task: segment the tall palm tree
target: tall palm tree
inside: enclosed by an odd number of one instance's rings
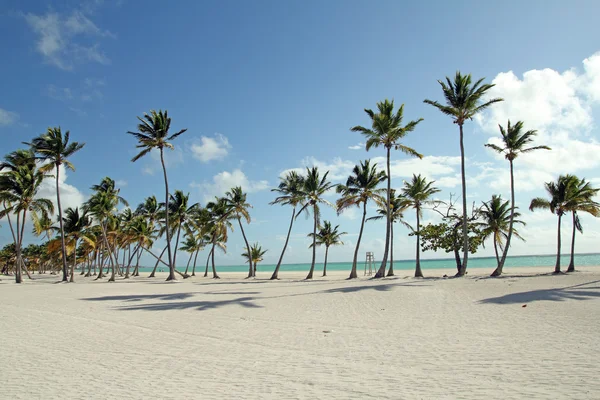
[[[341,236],[347,234],[347,232],[338,232],[339,224],[332,228],[331,222],[326,220],[323,222],[323,226],[319,227],[319,231],[315,234],[311,233],[307,236],[313,238],[313,243],[310,247],[325,245],[325,255],[323,272],[322,276],[326,276],[326,271],[329,247],[333,245],[343,245],[341,238]]]
[[[142,250],[146,248],[151,248],[156,236],[156,230],[153,223],[148,219],[140,215],[133,219],[130,225],[130,232],[132,239],[137,245],[137,251],[133,253],[137,255],[137,263],[132,275],[137,277],[139,274],[139,260]]]
[[[367,203],[370,199],[380,203],[384,201],[382,196],[385,189],[376,187],[388,178],[384,171],[377,171],[377,163],[371,164],[369,159],[361,162],[353,168],[352,174],[348,177],[345,185],[338,185],[336,191],[341,194],[341,198],[337,200],[336,205],[338,215],[347,209],[354,206],[359,207],[362,205],[363,210],[360,229],[354,253],[352,267],[349,279],[357,278],[357,266],[358,254],[363,232],[367,211]]]
[[[189,192],[186,196],[181,190],[177,190],[170,196],[170,203],[167,205],[163,205],[164,210],[168,210],[168,212],[163,212],[165,221],[167,220],[166,215],[168,213],[172,217],[169,228],[173,232],[176,228],[176,238],[172,261],[175,271],[176,265],[176,257],[182,228],[186,231],[189,220],[193,215],[194,211],[199,205],[196,203],[189,206]],[[161,229],[161,233],[166,230],[166,225]]]
[[[481,230],[484,241],[493,236],[493,244],[498,267],[499,269],[502,259],[498,252],[498,247],[504,252],[509,240],[511,232],[519,239],[524,240],[519,234],[517,230],[511,224],[520,224],[526,226],[525,222],[518,219],[521,215],[519,212],[515,212],[509,205],[509,201],[504,201],[499,195],[493,195],[491,200],[483,203],[483,205],[479,212],[482,222],[478,224]],[[503,242],[506,238],[506,243]]]
[[[537,209],[546,209],[558,216],[557,241],[557,255],[554,273],[559,274],[561,271],[560,261],[561,245],[561,220],[563,215],[568,212],[570,192],[574,191],[572,187],[577,185],[579,180],[574,175],[560,175],[557,182],[549,182],[545,183],[545,189],[550,198],[549,200],[540,197],[532,199],[529,208],[531,212]]]
[[[169,131],[171,123],[171,119],[168,115],[167,110],[161,111],[150,110],[150,114],[146,114],[142,117],[137,117],[140,122],[137,127],[139,132],[134,132],[128,131],[127,133],[133,135],[138,141],[136,148],[142,149],[140,153],[133,157],[131,161],[134,162],[149,153],[154,149],[159,150],[165,185],[165,229],[167,245],[169,270],[169,275],[166,281],[175,280],[175,266],[173,262],[171,247],[171,235],[169,221],[169,196],[168,181],[163,152],[164,148],[172,149],[175,147],[169,142],[188,130],[183,129],[169,136]]]
[[[214,258],[215,248],[217,247],[226,252],[226,244],[228,237],[228,230],[233,230],[233,227],[230,221],[231,217],[230,209],[227,201],[223,198],[215,198],[214,201],[207,203],[206,208],[208,211],[207,231],[211,236],[211,247],[210,256],[212,260],[213,279],[220,279],[216,271]]]
[[[80,214],[79,209],[70,207],[65,210],[65,215],[63,223],[66,238],[72,243],[71,247],[73,248],[73,261],[70,272],[70,282],[74,282],[74,274],[77,261],[77,247],[80,239],[87,241],[88,239],[85,230],[91,225],[92,221],[85,211]]]
[[[238,186],[233,188],[225,194],[225,200],[233,217],[237,220],[247,249],[250,248],[247,238],[245,234],[241,220],[242,216],[248,224],[252,221],[248,210],[253,206],[246,202],[247,194],[243,192],[242,187]],[[252,260],[249,258],[249,269],[248,278],[254,276]]]
[[[426,99],[424,103],[429,104],[439,109],[442,113],[451,117],[454,123],[459,126],[460,140],[461,166],[463,218],[463,241],[464,253],[462,267],[456,276],[464,276],[467,266],[469,245],[468,244],[466,180],[465,169],[465,160],[463,138],[463,126],[466,121],[473,118],[476,114],[484,110],[493,104],[504,100],[499,98],[482,101],[486,93],[496,85],[483,83],[485,78],[480,79],[473,84],[472,79],[470,74],[464,75],[457,71],[453,82],[449,77],[446,77],[446,83],[439,79],[438,82],[441,86],[445,100],[445,104]]]
[[[579,219],[578,212],[586,212],[596,217],[600,216],[600,204],[594,201],[593,198],[600,190],[592,187],[591,184],[584,179],[579,179],[574,177],[574,183],[569,194],[569,198],[566,210],[572,213],[573,222],[571,245],[571,250],[570,261],[567,272],[571,272],[575,271],[574,258],[575,239],[576,229],[583,233],[583,230]]]
[[[409,182],[404,182],[404,186],[402,189],[402,193],[407,202],[408,205],[415,209],[416,213],[416,258],[415,277],[423,277],[420,262],[420,219],[422,215],[422,207],[431,203],[430,197],[441,191],[437,188],[432,186],[435,182],[435,181],[428,182],[426,178],[420,175],[413,174],[412,180]]]
[[[55,169],[56,189],[56,194],[59,224],[61,238],[63,273],[62,281],[67,281],[67,265],[63,221],[60,194],[59,181],[60,167],[63,166],[72,171],[75,171],[74,165],[67,159],[84,147],[85,143],[73,142],[69,143],[71,132],[67,131],[63,134],[60,127],[48,128],[45,133],[33,139],[31,143],[24,143],[31,146],[38,159],[49,163],[41,167],[42,172],[49,172]]]
[[[390,218],[391,222],[390,227],[390,249],[389,268],[386,276],[394,276],[394,268],[393,270],[394,260],[393,252],[394,246],[394,224],[399,222],[407,228],[412,230],[412,227],[408,223],[404,221],[404,213],[409,206],[406,198],[400,195],[396,196],[396,190],[392,188],[390,196]],[[387,218],[388,209],[384,201],[378,202],[377,216],[367,218],[367,221],[379,220]]]
[[[404,145],[400,142],[408,133],[413,131],[416,127],[423,119],[421,118],[415,121],[411,121],[402,127],[404,105],[400,106],[396,113],[394,113],[394,100],[390,101],[386,100],[377,103],[378,112],[376,113],[369,109],[365,109],[372,122],[372,128],[367,128],[359,126],[352,127],[350,131],[359,132],[366,137],[366,150],[368,151],[373,147],[383,146],[386,150],[387,193],[386,204],[390,204],[391,188],[390,153],[392,148],[414,157],[422,158],[423,156],[412,148]],[[384,277],[390,243],[391,229],[391,216],[388,208],[386,219],[386,235],[384,255],[379,269],[374,278],[379,278]]]
[[[492,149],[497,152],[504,155],[509,162],[510,170],[511,204],[511,214],[506,243],[498,266],[494,271],[491,276],[500,276],[509,250],[513,228],[515,212],[515,196],[514,183],[513,162],[519,155],[542,149],[551,150],[549,146],[537,146],[527,147],[534,141],[534,137],[537,135],[537,131],[533,130],[524,131],[523,126],[523,121],[518,121],[513,127],[509,119],[506,129],[499,125],[501,135],[502,147],[491,143],[484,145]]]
[[[36,197],[43,179],[47,177],[42,170],[37,168],[33,152],[29,151],[16,151],[5,157],[5,162],[0,165],[0,170],[4,171],[0,176],[0,203],[4,206],[0,213],[0,219],[7,218],[15,246],[16,259],[15,272],[16,283],[22,283],[21,270],[24,265],[21,252],[26,221],[28,212],[40,215],[44,218],[48,218],[48,214],[53,214],[54,208],[50,200]],[[16,215],[16,226],[14,229],[11,219],[11,214]]]
[[[263,250],[257,241],[250,248],[249,252],[247,247],[246,250],[242,255],[242,257],[247,258],[253,265],[253,276],[256,277],[257,264],[264,260],[264,255],[269,250]]]
[[[320,217],[320,209],[319,204],[323,204],[333,206],[333,205],[323,198],[326,192],[333,188],[334,186],[331,182],[327,181],[328,171],[321,177],[317,167],[310,168],[307,168],[307,175],[304,180],[302,190],[305,201],[303,207],[299,210],[298,215],[310,207],[312,208],[313,216],[313,233],[312,258],[311,267],[306,279],[312,279],[313,275],[316,257],[316,249],[315,245],[316,239],[316,232]]]
[[[287,205],[291,205],[293,209],[289,227],[285,242],[282,251],[275,269],[270,279],[273,280],[278,278],[278,273],[288,244],[294,221],[296,218],[296,207],[299,205],[303,205],[305,198],[302,190],[304,183],[304,178],[295,171],[289,171],[284,177],[280,178],[280,182],[277,188],[270,190],[279,193],[279,196],[269,204],[272,205],[276,204]]]

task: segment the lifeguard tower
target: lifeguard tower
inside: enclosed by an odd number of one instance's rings
[[[365,276],[371,276],[374,272],[375,268],[374,263],[375,263],[374,254],[373,252],[366,252],[365,270],[364,273]]]

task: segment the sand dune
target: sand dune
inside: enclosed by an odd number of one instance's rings
[[[308,282],[300,281],[304,274],[285,274],[280,281],[242,279],[242,274],[222,274],[223,280],[197,278],[171,283],[145,278],[110,283],[79,279],[76,284],[54,284],[56,277],[45,276],[19,286],[6,276],[0,283],[0,380],[0,399],[112,398],[125,399],[160,398],[171,399],[198,398],[399,399],[600,399],[599,329],[600,325],[600,269],[588,268],[582,272],[559,276],[507,276],[500,279],[484,279],[473,270],[467,279],[415,279],[402,276],[378,281],[362,279],[346,282],[346,272]],[[519,270],[519,275],[547,272],[548,268]],[[431,276],[442,276],[442,271],[426,271]]]

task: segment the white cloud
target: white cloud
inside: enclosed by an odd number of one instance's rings
[[[348,147],[348,149],[353,150],[359,150],[364,148],[365,146],[365,144],[361,142],[360,141],[357,145],[353,145]]]
[[[17,113],[5,110],[1,108],[0,109],[0,126],[6,126],[10,125],[14,123],[19,119],[19,115]]]
[[[125,180],[122,179],[115,181],[116,186],[120,187],[124,187],[128,185],[128,182]]]
[[[71,70],[75,64],[92,61],[104,64],[110,63],[109,59],[99,47],[97,43],[92,44],[88,43],[84,44],[76,42],[82,39],[89,38],[115,37],[113,33],[101,29],[80,11],[73,11],[69,16],[51,11],[44,15],[26,14],[24,18],[33,31],[39,36],[36,46],[37,51],[43,56],[46,62],[64,70]]]
[[[214,138],[203,136],[200,139],[200,143],[193,143],[190,145],[190,149],[194,157],[195,158],[205,163],[214,160],[220,160],[226,157],[231,146],[227,138],[221,134],[216,134]]]
[[[583,61],[583,72],[571,69],[562,73],[551,69],[525,71],[522,78],[517,77],[512,71],[498,74],[493,82],[496,86],[490,90],[489,97],[501,97],[506,100],[490,107],[488,111],[475,119],[484,132],[494,135],[487,143],[499,144],[498,122],[505,126],[509,118],[513,124],[520,120],[524,121],[525,129],[534,129],[538,131],[538,135],[533,145],[549,145],[553,151],[541,150],[520,156],[515,162],[515,186],[521,190],[533,190],[541,188],[544,182],[553,179],[559,174],[578,173],[600,167],[600,143],[591,136],[591,131],[594,126],[592,109],[600,100],[600,52]],[[495,159],[504,163],[490,179],[488,184],[495,189],[508,187],[508,166],[501,155],[494,154]]]
[[[160,159],[160,152],[154,148],[150,153],[150,158],[147,156],[143,157],[145,163],[142,168],[142,173],[149,175],[153,175],[159,171],[162,173],[162,167]],[[184,156],[183,151],[178,146],[173,149],[164,149],[163,155],[166,168],[167,168],[167,174],[170,167],[174,167],[184,162]]]
[[[65,210],[69,207],[75,208],[76,207],[81,207],[86,198],[75,186],[66,183],[68,176],[63,166],[60,166],[59,182],[61,202],[62,209]],[[55,212],[58,213],[56,198],[56,182],[55,178],[47,178],[41,183],[37,196],[39,198],[46,198],[52,201],[55,207]],[[48,174],[56,175],[54,170]]]
[[[233,187],[241,186],[244,192],[248,193],[252,193],[267,189],[269,186],[268,181],[264,180],[256,181],[250,181],[241,169],[236,169],[231,172],[225,171],[213,176],[212,182],[195,183],[191,183],[192,187],[198,188],[203,195],[205,201],[213,200],[215,196],[222,196]]]

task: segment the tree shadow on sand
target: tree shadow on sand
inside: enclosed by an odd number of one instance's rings
[[[141,310],[148,311],[182,310],[191,309],[195,309],[199,311],[203,311],[220,308],[231,305],[236,305],[248,308],[263,308],[254,302],[254,300],[260,299],[255,297],[240,297],[236,299],[212,301],[197,301],[153,303],[119,307],[118,310],[129,311]]]
[[[480,300],[478,303],[483,304],[520,304],[538,301],[554,301],[577,300],[588,300],[596,298],[600,298],[600,286],[587,286],[599,282],[599,280],[589,282],[561,288],[535,290],[517,293],[513,293],[502,296]]]
[[[157,294],[135,295],[126,295],[104,296],[98,297],[86,298],[80,299],[87,301],[117,301],[134,302],[146,300],[163,300],[167,301],[178,300],[182,300],[193,296],[197,293],[173,293],[169,294]]]

